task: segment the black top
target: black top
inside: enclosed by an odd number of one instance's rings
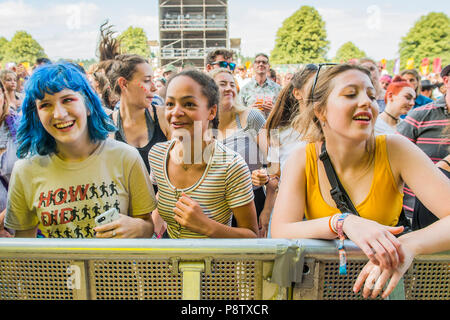
[[[424,228],[440,219],[437,217],[426,208],[418,198],[416,198],[413,217],[412,226],[413,230],[416,230]],[[441,168],[438,168],[447,176],[450,180],[450,172],[445,170]]]
[[[142,158],[147,169],[148,173],[150,173],[150,166],[148,158],[148,154],[153,145],[157,143],[167,141],[167,139],[160,127],[155,107],[152,104],[152,108],[155,120],[153,120],[147,108],[145,112],[149,143],[143,147],[136,147],[140,154]],[[117,123],[118,131],[115,132],[115,139],[119,141],[127,143],[123,129],[120,114],[120,108],[118,111]]]

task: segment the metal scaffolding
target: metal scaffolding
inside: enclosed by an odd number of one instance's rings
[[[216,48],[230,48],[229,36],[228,11],[228,0],[159,0],[159,18],[160,52],[161,66],[173,65],[179,67],[191,66],[202,69],[205,65],[205,60],[207,53]]]

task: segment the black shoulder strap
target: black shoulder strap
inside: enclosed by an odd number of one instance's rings
[[[330,159],[326,149],[326,145],[325,140],[322,145],[321,152],[319,158],[323,163],[329,181],[332,188],[331,187],[330,193],[338,208],[342,213],[348,212],[359,216],[359,214],[354,206],[352,202],[338,178]]]

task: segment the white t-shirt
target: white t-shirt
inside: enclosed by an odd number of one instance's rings
[[[15,230],[29,230],[39,224],[39,228],[44,236],[58,238],[94,238],[95,217],[113,207],[123,214],[130,216],[137,216],[151,213],[156,207],[156,200],[151,182],[141,157],[136,149],[124,143],[111,139],[107,139],[101,143],[95,152],[82,162],[66,162],[54,154],[43,156],[36,155],[30,158],[18,160],[15,165],[11,176],[5,222],[6,227]]]
[[[280,162],[280,172],[292,151],[304,145],[306,145],[306,141],[301,141],[301,136],[299,132],[290,127],[285,127],[278,130],[278,137],[272,134],[270,146],[268,150],[268,154],[267,161],[274,163]]]
[[[391,134],[395,134],[396,130],[379,117],[378,117],[374,128],[375,132],[375,136],[382,135]]]

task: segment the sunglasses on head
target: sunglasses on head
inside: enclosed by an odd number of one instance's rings
[[[234,71],[236,67],[236,63],[229,62],[225,61],[219,61],[211,63],[211,65],[218,65],[222,68],[228,68],[229,66],[230,71]]]
[[[339,65],[336,63],[321,63],[317,65],[317,70],[313,84],[311,92],[311,100],[314,101],[314,93],[316,85],[318,80],[318,76],[321,68],[324,66],[332,66]],[[309,65],[306,67],[310,66],[312,65]]]

